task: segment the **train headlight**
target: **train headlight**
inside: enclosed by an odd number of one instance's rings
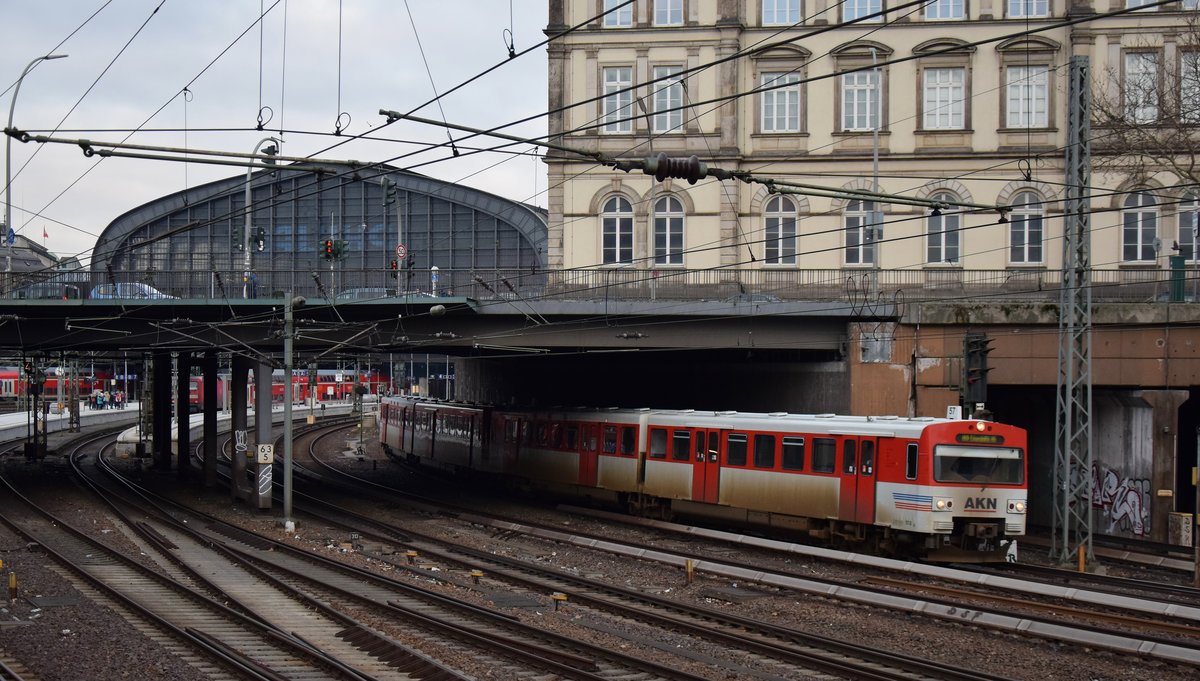
[[[1008,500],[1008,513],[1017,514],[1026,514],[1027,505],[1025,500],[1020,499],[1018,500]]]
[[[937,512],[945,512],[952,511],[954,503],[952,498],[935,498],[933,501],[933,510]]]

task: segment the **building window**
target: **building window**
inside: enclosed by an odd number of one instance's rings
[[[1179,227],[1177,240],[1180,248],[1180,254],[1192,262],[1200,261],[1200,255],[1197,251],[1198,241],[1197,236],[1200,229],[1200,200],[1194,193],[1185,196],[1179,207],[1178,220]]]
[[[625,0],[604,0],[603,8],[606,13],[603,19],[603,26],[607,28],[632,27],[632,17],[633,3],[629,3],[613,11],[609,11],[621,4]]]
[[[1048,67],[1043,65],[1038,66],[1009,66],[1006,71],[1007,81],[1007,114],[1006,125],[1010,128],[1048,128]]]
[[[842,91],[842,130],[847,131],[870,131],[876,128],[878,120],[879,88],[878,70],[873,69],[843,74],[841,79]]]
[[[1180,62],[1179,87],[1181,100],[1179,104],[1180,112],[1180,121],[1189,124],[1195,124],[1200,123],[1200,52],[1192,51],[1185,51],[1180,54]]]
[[[1010,252],[1009,259],[1012,264],[1024,265],[1041,264],[1043,260],[1044,221],[1040,198],[1032,192],[1020,192],[1012,202],[1013,210],[1009,218]]]
[[[1200,2],[1197,0],[1182,0],[1181,5],[1182,10],[1195,10],[1200,8]]]
[[[964,18],[964,0],[931,0],[925,7],[925,19],[930,21],[943,20],[956,20]]]
[[[1158,93],[1158,54],[1153,52],[1127,52],[1124,56],[1124,110],[1131,123],[1144,124],[1157,121],[1159,108]]]
[[[926,68],[924,74],[923,128],[927,130],[944,129],[963,129],[965,125],[965,68]]]
[[[605,67],[603,71],[604,88],[603,111],[603,131],[609,133],[628,133],[632,131],[632,67]]]
[[[1151,262],[1156,260],[1155,240],[1157,235],[1158,211],[1154,197],[1144,192],[1139,192],[1129,196],[1124,203],[1122,237],[1122,259],[1126,262]]]
[[[762,25],[793,25],[800,22],[800,0],[762,0]]]
[[[681,132],[683,124],[683,85],[680,76],[682,68],[677,66],[658,66],[653,68],[654,88],[654,100],[653,133]]]
[[[871,216],[876,210],[875,203],[856,200],[848,202],[844,217],[846,245],[846,264],[851,265],[873,264],[875,262],[874,241],[871,237]]]
[[[613,196],[606,200],[603,206],[601,218],[602,222],[602,254],[603,264],[616,264],[633,262],[633,214],[631,204],[622,196]]]
[[[674,26],[683,24],[683,0],[654,0],[654,24],[657,26]]]
[[[656,265],[675,265],[682,266],[684,262],[684,209],[679,200],[669,195],[656,200],[654,204],[654,261]]]
[[[1008,0],[1007,9],[1007,16],[1010,18],[1036,18],[1049,16],[1049,0]]]
[[[847,22],[881,12],[882,0],[845,0],[842,4],[843,22]],[[882,14],[869,19],[865,19],[864,22],[878,22],[882,21]]]
[[[766,133],[800,132],[800,75],[794,72],[789,73],[761,73],[761,132]]]
[[[960,257],[961,214],[955,213],[947,213],[934,209],[927,218],[927,264],[958,264]],[[952,195],[944,192],[938,192],[931,197],[931,201],[944,202],[952,202],[956,200]]]
[[[765,264],[784,265],[793,265],[797,262],[796,257],[797,249],[796,208],[794,202],[785,197],[778,196],[772,198],[766,205],[764,213],[764,254]]]
[[[1126,0],[1125,7],[1128,9],[1138,8],[1152,3],[1155,0]]]

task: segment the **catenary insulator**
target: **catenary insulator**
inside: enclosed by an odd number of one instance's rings
[[[660,153],[653,157],[647,158],[645,162],[644,173],[655,177],[659,182],[669,178],[686,179],[690,185],[707,176],[708,169],[706,164],[693,155],[686,158],[668,157],[666,153]]]

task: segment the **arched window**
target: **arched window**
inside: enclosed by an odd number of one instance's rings
[[[684,210],[680,201],[672,196],[664,196],[656,200],[654,204],[653,234],[654,240],[654,264],[659,265],[684,265]]]
[[[960,243],[961,215],[957,213],[951,213],[940,210],[932,210],[927,219],[927,263],[932,264],[958,264],[960,259]],[[930,197],[932,201],[951,202],[957,199],[947,192],[938,192]]]
[[[1122,214],[1123,225],[1122,230],[1122,259],[1127,262],[1153,262],[1157,255],[1155,245],[1158,216],[1157,202],[1151,194],[1144,192],[1138,192],[1126,197]]]
[[[1178,240],[1181,255],[1194,262],[1200,261],[1200,256],[1197,252],[1197,231],[1200,227],[1198,216],[1200,212],[1200,200],[1195,193],[1185,196],[1179,207],[1178,219],[1179,223]]]
[[[604,264],[614,264],[632,262],[633,256],[633,212],[629,201],[620,196],[612,196],[603,205],[601,217],[602,223],[602,260]]]
[[[1017,194],[1013,200],[1009,224],[1010,264],[1041,264],[1043,260],[1044,218],[1041,199],[1034,192],[1022,192]]]
[[[882,214],[877,212],[876,203],[857,200],[848,202],[844,216],[846,247],[846,265],[874,264],[875,260],[875,243],[882,233]]]
[[[766,264],[796,264],[796,235],[796,208],[794,202],[786,197],[776,196],[767,202],[764,213],[764,259]]]

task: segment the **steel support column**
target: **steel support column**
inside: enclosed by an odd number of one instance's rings
[[[1089,57],[1073,56],[1070,62],[1068,104],[1068,138],[1066,146],[1066,202],[1064,220],[1063,286],[1060,307],[1054,479],[1054,504],[1051,556],[1062,564],[1077,562],[1081,569],[1093,564],[1091,483],[1093,470],[1091,341],[1092,319],[1090,276],[1090,194],[1090,144]]]

